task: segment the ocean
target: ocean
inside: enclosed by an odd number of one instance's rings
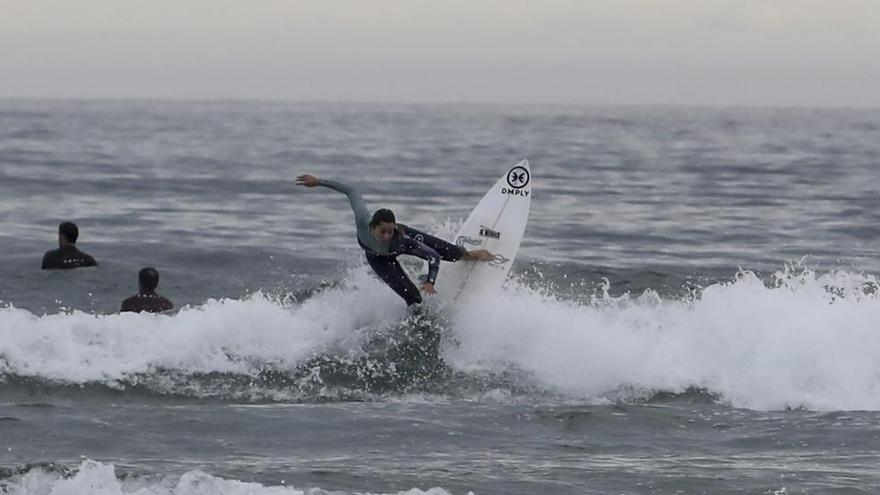
[[[256,102],[0,100],[0,493],[7,494],[574,494],[880,493],[880,249],[880,110],[677,107],[597,107]],[[344,195],[294,186],[295,175],[308,173],[358,184],[371,208],[391,207],[400,221],[449,239],[496,177],[523,158],[531,162],[533,198],[529,225],[508,282],[498,290],[412,315],[401,300],[372,275],[354,238],[353,218]],[[40,271],[42,253],[57,246],[57,225],[66,219],[79,224],[79,248],[97,258],[99,267],[66,271]],[[159,291],[177,306],[169,315],[117,313],[122,300],[137,292],[137,271],[147,265],[160,271]],[[413,344],[425,332],[440,336],[438,357]]]

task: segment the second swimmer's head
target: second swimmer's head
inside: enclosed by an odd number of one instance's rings
[[[155,290],[158,285],[159,279],[159,273],[154,267],[145,267],[140,270],[138,275],[140,292],[151,292]]]

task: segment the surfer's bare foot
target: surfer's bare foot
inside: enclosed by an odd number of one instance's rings
[[[481,250],[468,251],[465,258],[469,260],[476,261],[488,261],[492,260],[494,256],[488,251],[484,249],[479,249]]]

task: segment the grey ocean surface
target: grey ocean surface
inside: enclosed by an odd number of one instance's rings
[[[0,101],[0,444],[0,493],[480,493],[878,493],[880,487],[880,300],[876,275],[880,269],[880,111],[722,108],[599,108],[162,101]],[[404,223],[449,237],[497,177],[524,157],[532,164],[534,198],[529,225],[508,285],[475,301],[416,317],[366,269],[346,199],[330,190],[294,187],[294,176],[307,172],[360,185],[371,207],[390,207]],[[98,268],[61,272],[39,270],[42,254],[57,245],[57,224],[70,219],[80,225],[79,247],[99,260]],[[121,300],[136,292],[137,269],[150,265],[161,271],[160,291],[180,309],[168,315],[116,315]],[[404,342],[427,328],[442,333],[441,360],[431,363]]]

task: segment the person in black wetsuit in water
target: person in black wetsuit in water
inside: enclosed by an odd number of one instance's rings
[[[462,259],[478,261],[490,261],[494,256],[486,250],[470,251],[405,225],[396,222],[393,212],[387,209],[378,209],[371,215],[360,193],[353,187],[338,181],[322,179],[306,174],[297,177],[296,184],[308,187],[324,186],[347,195],[355,216],[358,243],[364,249],[367,261],[379,277],[410,306],[423,302],[418,289],[407,275],[396,259],[401,254],[414,255],[426,260],[429,264],[427,277],[422,285],[422,290],[427,294],[434,294],[434,284],[438,273],[441,260],[454,262]]]
[[[144,312],[156,313],[173,309],[173,305],[171,301],[155,292],[159,281],[159,273],[154,267],[145,267],[140,270],[138,274],[139,286],[139,293],[126,299],[122,302],[120,312]]]
[[[58,234],[59,248],[55,250],[51,250],[45,253],[42,262],[42,269],[70,269],[80,267],[91,267],[97,265],[95,259],[91,256],[78,250],[76,243],[78,236],[78,227],[73,222],[64,222],[59,225]]]

